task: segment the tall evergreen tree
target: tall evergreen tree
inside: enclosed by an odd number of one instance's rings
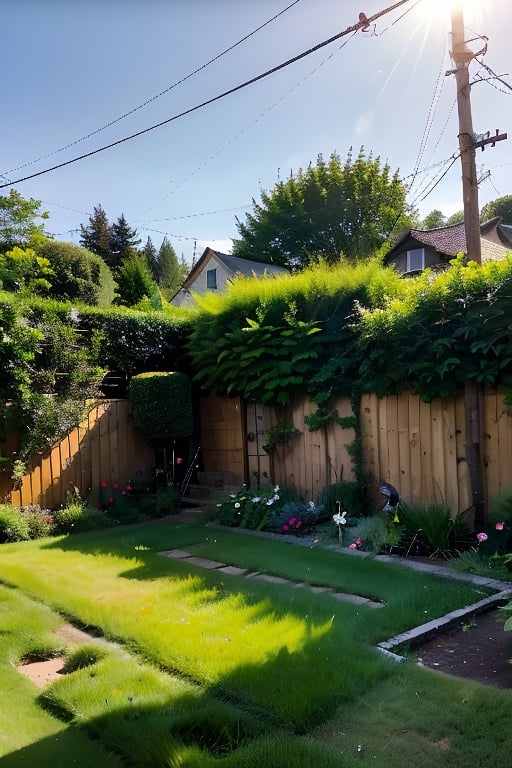
[[[129,226],[123,214],[122,214],[111,227],[110,240],[110,265],[113,269],[119,267],[125,258],[136,249],[136,247],[140,244],[141,240],[137,238],[137,232]]]
[[[88,250],[99,255],[110,267],[110,246],[111,228],[106,214],[100,203],[94,207],[93,213],[89,218],[88,226],[80,225],[80,236],[79,241],[82,246]]]
[[[165,298],[168,299],[175,295],[181,286],[188,272],[188,267],[183,258],[180,264],[173,247],[165,236],[160,247],[158,256],[160,276],[159,285]]]
[[[159,283],[160,279],[160,270],[158,258],[158,253],[149,235],[146,242],[141,252],[144,257],[152,275],[152,276],[156,283]]]

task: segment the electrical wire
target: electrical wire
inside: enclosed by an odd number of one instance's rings
[[[0,189],[9,186],[20,183],[56,170],[97,154],[134,139],[205,107],[260,81],[321,49],[326,46],[347,35],[358,31],[382,16],[411,1],[409,0],[401,0],[368,18],[363,14],[363,18],[343,31],[281,63],[250,79],[192,107],[144,129],[93,150],[32,174],[14,180],[8,184],[0,184]]]
[[[13,173],[57,154],[76,145],[110,127],[155,101],[181,84],[185,82],[240,45],[296,5],[301,0],[295,0],[281,11],[247,34],[239,40],[188,74],[175,82],[162,91],[133,108],[118,117],[111,120],[101,127],[92,131],[85,135],[55,150],[7,171],[5,173]],[[3,174],[0,174],[4,179]]]
[[[253,121],[248,124],[233,137],[223,144],[217,151],[213,153],[183,179],[169,192],[162,197],[147,210],[146,214],[167,200],[179,190],[210,162],[216,158],[225,150],[232,145],[249,130],[256,125],[263,117],[280,104],[301,85],[311,77],[332,58],[338,52],[344,48],[357,33],[356,31],[338,47],[337,51],[333,51],[306,75],[271,105],[261,112]]]

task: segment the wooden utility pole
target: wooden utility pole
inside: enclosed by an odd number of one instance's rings
[[[461,2],[453,2],[452,7],[452,49],[451,53],[455,66],[455,74],[457,89],[457,98],[459,125],[459,146],[461,154],[464,218],[465,226],[467,260],[471,260],[481,263],[481,239],[478,194],[475,153],[475,140],[472,122],[469,74],[469,64],[474,55],[467,46],[465,40],[463,15]]]
[[[474,56],[465,43],[464,25],[461,1],[454,0],[452,4],[452,56],[455,66],[455,71],[459,125],[459,145],[461,157],[464,217],[466,241],[466,258],[481,264],[481,238],[475,152],[475,138],[473,129],[470,97],[469,64]],[[481,414],[482,389],[480,383],[473,379],[467,379],[465,383],[465,448],[471,495],[471,505],[474,511],[474,521],[476,529],[483,524],[485,517],[484,490],[481,449],[481,437],[482,433]]]

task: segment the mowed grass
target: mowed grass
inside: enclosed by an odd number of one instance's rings
[[[510,694],[454,681],[408,664],[399,665],[382,656],[373,646],[377,641],[483,597],[472,586],[330,551],[291,546],[279,541],[214,530],[201,524],[185,525],[176,520],[60,539],[3,546],[0,561],[0,578],[85,625],[97,627],[106,637],[120,641],[132,654],[100,659],[89,669],[78,670],[54,684],[41,700],[61,717],[80,725],[119,755],[136,755],[133,765],[232,766],[323,765],[435,766],[442,751],[443,765],[461,766],[462,733],[472,734],[470,722],[479,701],[495,702],[488,728],[510,713]],[[178,547],[197,555],[311,584],[360,594],[383,602],[381,609],[358,606],[289,585],[277,585],[199,568],[156,553]],[[510,755],[493,733],[493,766],[509,765]],[[453,702],[444,729],[438,727],[439,711]],[[475,741],[472,765],[478,765],[478,745]],[[438,735],[456,726],[458,735]],[[137,729],[125,726],[137,718]]]

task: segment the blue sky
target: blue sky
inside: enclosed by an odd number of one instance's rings
[[[337,151],[343,160],[352,146],[356,155],[362,145],[405,178],[419,170],[409,196],[423,215],[437,207],[448,215],[462,207],[459,160],[426,198],[422,199],[458,148],[455,78],[444,73],[451,68],[449,0],[413,0],[379,20],[370,31],[348,36],[253,85],[135,139],[55,171],[14,185],[23,196],[39,199],[51,216],[45,228],[61,240],[78,242],[78,230],[99,202],[112,222],[122,213],[144,242],[149,235],[158,249],[164,234],[189,263],[209,245],[227,251],[237,232],[235,219],[251,209],[251,199],[316,158]],[[169,88],[290,5],[294,0],[1,0],[0,7],[3,71],[0,135],[0,172],[11,181],[101,147],[195,106],[289,59],[356,23],[361,10],[370,16],[393,4],[375,0],[300,0],[256,34],[176,87]],[[491,175],[480,184],[480,204],[512,192],[512,91],[497,80],[479,82],[471,88],[474,132],[508,131],[511,138],[476,154],[478,173]],[[509,0],[464,0],[463,7],[468,37],[489,37],[484,63],[511,84],[510,39],[512,12]],[[490,77],[475,61],[470,68],[472,77]],[[121,120],[117,118],[149,100],[148,104]],[[475,52],[483,46],[480,38],[470,44]]]

